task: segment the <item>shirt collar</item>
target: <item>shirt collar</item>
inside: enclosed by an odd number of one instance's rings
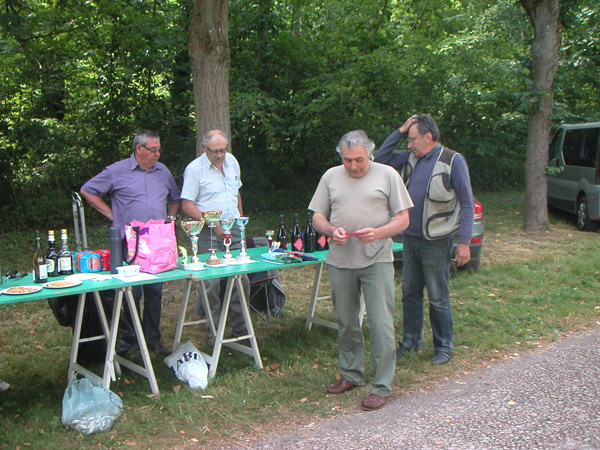
[[[152,171],[160,169],[159,165],[158,167],[158,162],[153,165],[150,169],[146,170],[143,169],[139,164],[135,157],[135,153],[132,153],[130,158],[129,159],[129,169],[132,171],[137,169],[135,168],[139,168],[140,170],[147,171]]]
[[[435,156],[436,158],[442,147],[442,146],[439,142],[431,151],[423,157],[429,160]]]

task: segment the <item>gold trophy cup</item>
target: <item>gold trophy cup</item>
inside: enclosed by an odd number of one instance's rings
[[[192,251],[192,255],[189,264],[186,259],[183,264],[184,270],[196,270],[200,269],[205,265],[201,263],[197,255],[198,249],[198,237],[204,225],[204,218],[199,220],[180,221],[180,226],[188,236],[190,238]]]

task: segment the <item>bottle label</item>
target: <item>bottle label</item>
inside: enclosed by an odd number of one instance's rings
[[[326,246],[327,242],[327,237],[324,235],[320,235],[317,241],[320,247],[323,248]]]
[[[40,265],[36,267],[37,272],[37,276],[33,277],[38,281],[45,281],[47,278],[47,266],[45,265]]]
[[[301,238],[298,238],[294,241],[293,246],[293,250],[298,251],[302,251],[303,243]]]
[[[47,273],[50,274],[54,273],[56,269],[56,264],[54,260],[52,259],[46,259],[46,261]]]
[[[61,272],[66,271],[71,271],[72,269],[72,261],[71,257],[61,257],[59,260],[59,269]]]

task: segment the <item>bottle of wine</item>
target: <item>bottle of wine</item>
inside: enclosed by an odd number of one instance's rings
[[[284,224],[284,216],[280,214],[280,223],[279,228],[277,232],[276,239],[276,241],[280,243],[280,249],[287,250],[287,236]]]
[[[292,233],[292,250],[295,251],[302,251],[303,247],[303,241],[302,236],[298,222],[298,214],[294,214],[294,223]]]
[[[55,277],[59,275],[58,260],[58,254],[56,251],[54,230],[48,230],[48,252],[46,256],[47,273],[49,277]]]
[[[61,229],[61,240],[62,244],[61,249],[59,256],[58,262],[60,275],[68,275],[73,274],[73,264],[72,253],[68,247],[68,237],[66,229]]]
[[[318,233],[316,239],[316,250],[319,251],[329,250],[329,238],[325,235]]]
[[[46,258],[45,257],[41,247],[41,243],[39,231],[35,230],[35,241],[33,259],[33,272],[34,282],[39,283],[45,283],[48,277],[47,272]]]
[[[310,212],[307,215],[307,221],[304,233],[304,253],[311,253],[315,251],[316,247],[316,233],[314,228],[312,224],[312,216]]]

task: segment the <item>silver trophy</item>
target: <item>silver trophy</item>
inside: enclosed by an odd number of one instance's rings
[[[210,242],[211,248],[209,249],[211,253],[207,259],[205,264],[211,265],[215,265],[220,264],[220,258],[216,254],[216,250],[213,244],[213,228],[215,228],[217,222],[220,220],[222,211],[218,210],[212,210],[203,212],[204,219],[210,229]]]
[[[221,225],[224,231],[224,238],[223,243],[225,248],[225,252],[221,260],[222,262],[226,263],[229,261],[233,260],[233,256],[230,252],[229,249],[232,242],[232,238],[231,229],[235,223],[235,219],[233,218],[223,216],[221,219]]]
[[[239,227],[240,231],[241,250],[239,254],[236,259],[239,261],[246,261],[251,260],[249,256],[246,252],[245,229],[250,217],[240,217],[235,219],[235,224]]]
[[[203,267],[203,263],[201,263],[197,255],[198,249],[198,237],[204,225],[204,218],[199,220],[181,221],[180,224],[181,227],[190,239],[191,243],[192,254],[191,259],[189,264],[187,261],[187,257],[184,258],[184,269],[188,270],[192,270],[197,269]]]

